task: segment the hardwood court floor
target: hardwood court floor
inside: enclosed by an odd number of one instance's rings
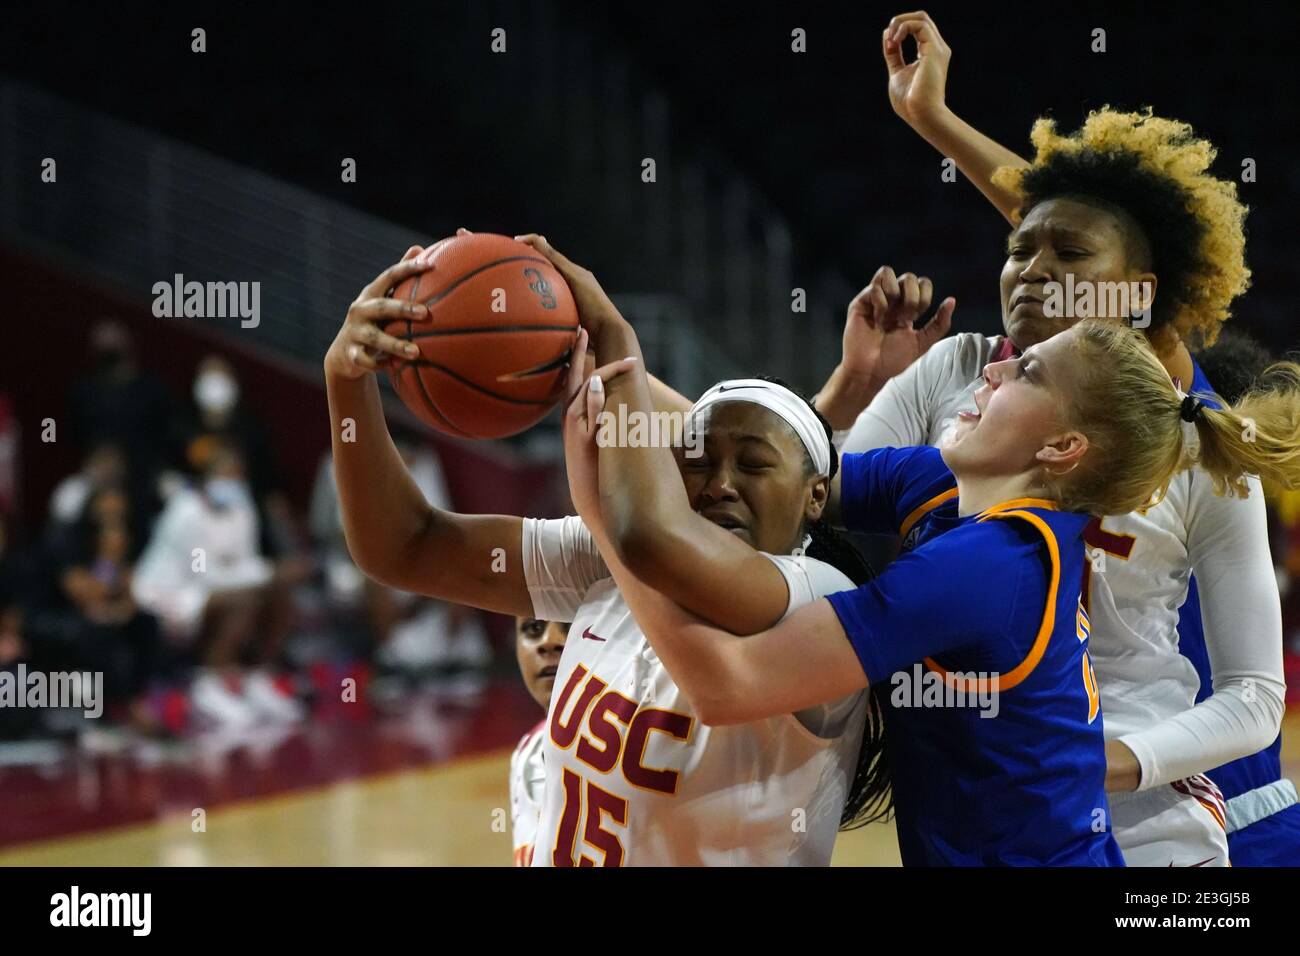
[[[393,769],[277,793],[239,797],[207,807],[204,832],[194,832],[192,810],[178,804],[146,821],[106,827],[45,839],[22,842],[0,850],[0,865],[112,866],[117,865],[505,865],[511,857],[508,829],[507,773],[510,747],[496,747],[486,752],[452,757],[430,766]],[[836,865],[899,865],[892,824],[875,825],[841,836],[833,858]],[[1300,709],[1291,708],[1285,720],[1284,770],[1293,780],[1300,776]]]

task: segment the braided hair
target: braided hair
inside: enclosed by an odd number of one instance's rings
[[[864,729],[856,767],[842,814],[840,830],[855,829],[875,821],[888,819],[894,809],[880,689],[872,686],[868,692]],[[875,572],[848,539],[823,518],[805,523],[804,532],[810,539],[805,551],[807,556],[824,562],[838,569],[858,586],[875,577]],[[832,427],[807,396],[776,376],[755,376],[760,379],[786,388],[807,403],[824,429],[831,452],[828,478],[833,478],[838,471],[839,457],[832,442]],[[816,468],[810,456],[805,452],[806,475],[811,476]]]

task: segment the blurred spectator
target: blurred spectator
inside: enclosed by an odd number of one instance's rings
[[[270,670],[291,622],[291,570],[279,570],[259,549],[258,518],[238,448],[216,443],[207,455],[201,486],[177,490],[168,500],[134,575],[133,593],[139,604],[160,617],[169,640],[191,651],[202,664],[191,693],[196,713],[214,723],[232,726],[251,726],[259,718],[291,720],[301,716],[301,705],[277,685]]]
[[[331,455],[325,454],[318,468],[311,499],[310,526],[313,537],[321,549],[327,594],[333,603],[346,607],[364,605],[367,623],[376,643],[375,657],[378,663],[392,670],[415,671],[437,667],[483,667],[490,663],[491,651],[479,617],[470,609],[390,588],[368,578],[354,565],[346,545]],[[452,506],[440,462],[432,448],[398,432],[393,440],[415,483],[431,506],[449,511]]]
[[[9,518],[0,510],[0,672],[14,670],[19,663],[30,661],[30,641],[27,633],[25,599],[32,581],[33,571],[32,563],[25,554],[16,550],[9,532]],[[30,709],[0,707],[0,740],[23,737],[33,730],[39,722],[39,712]]]
[[[89,449],[106,442],[115,444],[124,452],[131,471],[130,482],[153,493],[153,481],[172,455],[167,442],[175,430],[175,407],[166,388],[155,376],[138,368],[132,339],[125,326],[114,319],[99,322],[91,331],[92,374],[74,386],[71,398],[71,420],[74,439],[82,449]]]
[[[115,710],[119,705],[127,707],[136,729],[155,729],[143,696],[151,679],[159,675],[160,633],[157,619],[140,609],[131,593],[133,567],[138,551],[139,532],[127,493],[120,485],[109,484],[92,491],[75,525],[75,530],[57,561],[58,585],[67,604],[78,616],[80,626],[75,629],[60,669],[103,672],[106,706]]]
[[[193,473],[202,474],[214,448],[221,444],[232,445],[239,449],[246,466],[247,483],[258,511],[262,548],[272,556],[288,555],[300,550],[292,512],[282,488],[269,435],[259,419],[241,402],[239,383],[234,369],[226,359],[218,355],[209,355],[199,363],[193,385],[190,413],[185,427],[184,448],[186,463]]]
[[[120,446],[113,442],[103,441],[92,446],[83,460],[80,470],[60,481],[51,494],[49,506],[49,518],[52,525],[71,525],[81,516],[87,501],[98,489],[114,486],[122,486],[128,479],[128,463]]]

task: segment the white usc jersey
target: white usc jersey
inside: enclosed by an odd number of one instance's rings
[[[644,637],[579,518],[524,523],[524,564],[536,618],[573,621],[560,663],[544,735],[546,781],[533,859],[533,866],[827,865],[857,761],[866,705],[865,692],[809,711],[736,726],[710,727],[701,724]],[[808,558],[772,557],[790,585],[792,611],[818,597],[853,587],[851,580],[827,564]]]
[[[522,738],[510,757],[509,784],[511,807],[511,826],[514,866],[531,866],[545,777],[543,757],[546,721],[542,720]]]

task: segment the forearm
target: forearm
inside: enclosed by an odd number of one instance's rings
[[[616,434],[614,442],[604,442],[599,451],[599,485],[602,517],[615,547],[622,550],[628,543],[652,538],[658,530],[670,528],[676,519],[691,511],[676,464],[669,449],[648,441],[632,444]],[[638,366],[610,383],[604,412],[613,422],[620,418],[620,405],[625,406],[626,422],[650,421],[655,409],[643,361],[638,361]],[[594,339],[598,362],[603,363],[625,357],[643,358],[640,347],[631,325],[621,321],[603,326],[599,339]]]
[[[1020,198],[1015,194],[992,184],[992,176],[995,170],[1003,166],[1026,167],[1030,164],[1018,155],[980,132],[944,106],[932,116],[918,120],[912,125],[916,132],[945,156],[954,160],[958,168],[1002,214],[1009,222],[1020,207]]]
[[[814,405],[837,432],[851,428],[859,416],[866,408],[884,384],[871,377],[852,373],[839,364],[814,399]]]
[[[395,568],[403,567],[406,552],[427,528],[435,516],[406,468],[387,430],[377,382],[372,374],[353,380],[326,374],[334,469],[346,541],[354,561],[364,572],[387,584]]]

